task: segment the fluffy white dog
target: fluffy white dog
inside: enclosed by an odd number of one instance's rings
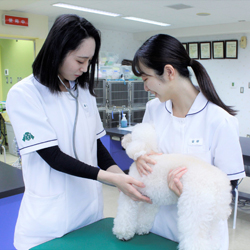
[[[177,203],[178,211],[179,250],[215,250],[220,249],[220,235],[218,231],[220,220],[227,220],[231,212],[231,189],[230,182],[226,174],[217,168],[195,157],[189,155],[173,154],[163,154],[161,155],[152,155],[151,157],[156,160],[157,164],[151,166],[153,170],[151,174],[140,176],[134,163],[130,166],[129,174],[136,179],[142,181],[146,187],[137,189],[144,195],[147,196],[152,200],[153,204],[149,204],[145,202],[134,201],[130,198],[121,192],[119,198],[117,215],[114,221],[113,232],[119,240],[129,240],[136,234],[142,235],[148,234],[153,224],[155,216],[158,211],[159,206]],[[148,153],[152,150],[158,153],[157,144],[156,133],[152,125],[147,123],[136,124],[131,134],[126,135],[122,141],[122,145],[126,150],[127,155],[134,160],[139,156]],[[185,166],[188,170],[181,179],[183,186],[183,192],[179,198],[168,188],[167,177],[169,170],[174,169],[181,166]]]

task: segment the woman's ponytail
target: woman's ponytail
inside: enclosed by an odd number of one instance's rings
[[[211,80],[211,79],[203,65],[197,61],[193,59],[191,59],[189,65],[193,70],[194,72],[201,91],[206,98],[213,103],[219,106],[225,110],[229,113],[234,116],[237,114],[237,111],[235,110],[230,106],[225,105],[218,95]]]

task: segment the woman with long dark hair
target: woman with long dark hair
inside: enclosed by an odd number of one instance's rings
[[[242,154],[239,142],[238,127],[238,120],[235,118],[236,112],[232,107],[225,105],[218,95],[210,78],[204,67],[197,61],[190,58],[180,41],[171,36],[163,34],[158,34],[150,38],[139,48],[134,57],[132,68],[135,75],[141,76],[144,82],[145,91],[149,91],[157,97],[147,103],[146,110],[143,121],[153,123],[158,135],[158,146],[162,153],[177,153],[190,154],[198,157],[214,165],[219,168],[227,174],[233,186],[237,186],[237,180],[245,176]],[[175,205],[161,207],[156,217],[152,228],[152,232],[178,242],[177,207]],[[168,179],[169,187],[180,197],[183,187],[181,182],[181,178],[187,171],[184,165],[179,168],[170,172]],[[141,175],[154,171],[148,164],[155,164],[148,155],[142,155],[136,161],[138,170]],[[228,249],[228,232],[227,221],[221,221],[221,235],[217,236],[221,238],[220,250]],[[199,86],[194,86],[190,78],[190,72],[188,67],[191,67],[196,77]],[[204,239],[209,240],[213,240],[213,236],[211,231],[211,235],[203,235]],[[202,229],[196,229],[200,230],[202,236]]]
[[[117,186],[120,190],[135,200],[151,202],[149,198],[142,196],[133,185],[143,187],[144,184],[124,174],[111,157],[99,138],[105,135],[95,100],[94,87],[95,66],[97,62],[101,41],[99,31],[89,22],[85,19],[75,15],[63,15],[57,18],[48,35],[45,42],[33,64],[33,74],[24,79],[12,87],[8,94],[7,101],[7,109],[18,144],[22,159],[22,166],[25,190],[21,205],[15,230],[14,245],[19,250],[26,250],[37,245],[99,220],[103,217],[103,208],[102,185],[98,180]]]

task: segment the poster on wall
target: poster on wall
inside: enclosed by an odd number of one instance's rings
[[[226,47],[225,57],[229,59],[237,59],[238,57],[238,40],[228,40],[226,41],[225,42],[225,49]]]
[[[200,42],[200,59],[211,59],[211,42]]]
[[[212,42],[213,46],[213,58],[216,59],[224,59],[224,41],[214,41]]]
[[[188,51],[190,58],[195,59],[199,59],[199,50],[198,43],[196,42],[192,42],[194,43],[188,43]]]

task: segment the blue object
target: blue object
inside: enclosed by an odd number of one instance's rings
[[[9,250],[15,250],[16,249],[13,244],[14,240],[14,234],[15,226],[21,201],[24,193],[20,193],[22,194],[15,195],[1,199],[0,200],[0,222],[1,220],[0,227],[0,249]]]
[[[122,128],[126,128],[127,127],[127,123],[126,114],[123,113],[122,115],[121,126]]]

